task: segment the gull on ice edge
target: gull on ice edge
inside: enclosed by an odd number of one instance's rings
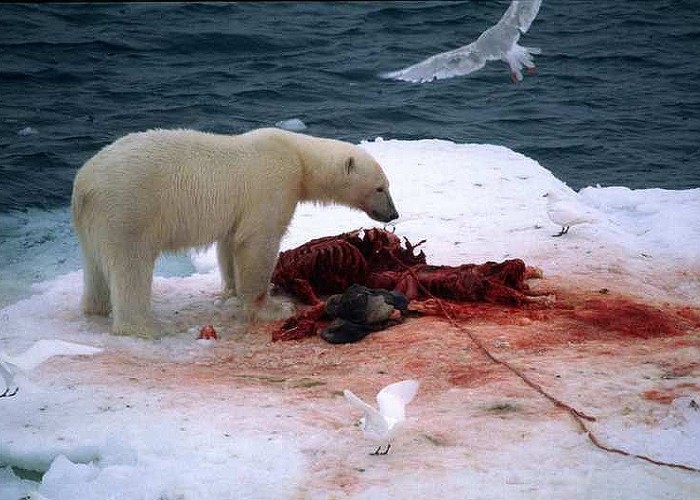
[[[415,396],[419,387],[419,382],[415,380],[406,380],[385,386],[376,396],[379,411],[362,400],[349,390],[344,391],[345,398],[354,406],[363,411],[363,416],[358,423],[365,435],[376,442],[379,447],[370,455],[386,455],[391,447],[391,442],[405,420],[405,407]],[[381,452],[383,447],[387,448]]]
[[[547,215],[552,222],[562,227],[561,231],[553,236],[558,237],[568,233],[570,226],[586,223],[597,222],[598,219],[589,211],[574,200],[569,200],[565,199],[558,193],[554,191],[549,191],[542,196],[547,198]]]
[[[540,8],[542,0],[513,0],[498,23],[484,31],[474,42],[456,49],[434,55],[418,63],[400,70],[381,74],[382,78],[418,83],[422,83],[469,74],[482,68],[487,61],[502,60],[509,65],[513,82],[520,81],[524,78],[521,71],[524,66],[530,73],[536,69],[531,55],[542,53],[539,48],[531,48],[518,45],[521,34],[526,33]]]
[[[36,342],[28,349],[24,352],[15,356],[10,356],[0,350],[0,375],[3,379],[6,387],[4,391],[0,393],[0,397],[9,397],[15,395],[19,389],[18,385],[11,389],[13,385],[15,376],[19,373],[29,371],[41,364],[53,356],[66,355],[90,355],[98,353],[102,351],[102,349],[75,343],[58,340],[50,340],[44,339]]]

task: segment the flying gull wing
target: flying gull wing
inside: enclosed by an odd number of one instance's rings
[[[517,27],[523,34],[527,32],[538,13],[541,5],[542,0],[514,0],[511,4],[497,24],[507,24]]]
[[[417,83],[421,83],[469,74],[480,69],[486,64],[486,60],[475,47],[475,42],[467,46],[434,55],[420,62],[406,68],[392,72],[385,73],[379,76],[388,79],[393,79]]]
[[[379,435],[387,431],[387,423],[384,417],[374,408],[366,403],[349,390],[344,390],[344,395],[347,401],[363,412],[365,419],[365,430],[369,432],[373,432]]]
[[[535,66],[531,54],[540,54],[540,49],[524,47],[518,44],[521,34],[528,31],[541,6],[541,0],[513,0],[506,11],[498,22],[483,32],[474,42],[456,49],[434,55],[416,64],[396,71],[379,74],[381,78],[391,79],[419,83],[469,74],[482,68],[487,61],[502,60],[508,63],[511,69],[511,75],[514,81],[522,79],[521,69],[525,67],[532,70]]]
[[[415,380],[407,380],[391,384],[383,388],[377,395],[377,399],[380,414],[387,419],[393,419],[397,421],[405,420],[405,407],[415,396],[418,390],[419,382]]]

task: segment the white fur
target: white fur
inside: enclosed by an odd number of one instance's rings
[[[120,334],[153,334],[159,330],[150,316],[150,293],[154,263],[160,253],[217,243],[219,263],[227,293],[239,295],[249,318],[269,319],[274,316],[267,295],[269,280],[278,255],[280,241],[300,200],[341,204],[362,210],[377,220],[387,221],[398,216],[388,191],[388,182],[379,164],[363,149],[342,141],[318,138],[277,129],[260,129],[239,135],[220,135],[187,130],[155,130],[127,135],[101,150],[78,171],[74,185],[72,201],[73,221],[82,247],[84,262],[83,310],[88,314],[113,315],[113,332]]]

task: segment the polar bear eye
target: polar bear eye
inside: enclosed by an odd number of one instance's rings
[[[378,193],[384,192],[384,188],[382,187],[378,187],[377,189],[376,187],[376,192],[380,192]]]

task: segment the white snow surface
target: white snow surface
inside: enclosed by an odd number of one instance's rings
[[[514,417],[479,414],[480,401],[467,398],[464,388],[454,388],[424,406],[422,391],[411,404],[411,422],[387,456],[371,457],[353,422],[353,409],[340,397],[329,403],[297,399],[294,392],[275,392],[229,380],[207,391],[183,381],[152,377],[166,363],[181,363],[183,367],[213,362],[220,341],[196,341],[193,332],[208,322],[225,333],[230,304],[214,303],[220,284],[212,248],[190,253],[197,272],[190,276],[154,279],[153,306],[157,318],[169,326],[172,334],[158,340],[119,337],[108,334],[108,320],[83,317],[79,307],[83,279],[80,270],[34,286],[32,296],[0,309],[0,350],[13,357],[40,341],[65,341],[102,349],[96,354],[54,357],[27,373],[16,396],[0,399],[0,499],[96,500],[105,499],[417,498],[478,499],[514,498],[623,499],[700,498],[700,474],[665,468],[599,451],[565,419],[530,418],[525,427]],[[384,167],[400,217],[391,227],[414,243],[423,239],[428,262],[448,265],[518,257],[542,269],[546,276],[571,275],[594,280],[612,276],[639,296],[700,307],[700,189],[677,191],[594,186],[575,192],[534,160],[501,146],[456,143],[440,140],[403,141],[378,139],[361,143]],[[658,409],[654,419],[625,419],[623,412],[595,424],[595,431],[610,443],[664,460],[700,467],[700,396],[697,392]],[[343,207],[299,206],[281,249],[292,248],[314,238],[375,225],[366,215]],[[551,190],[565,193],[595,214],[598,222],[574,227],[559,239],[550,236],[560,229],[547,218],[544,193]],[[427,448],[421,431],[440,428],[442,444]],[[468,447],[448,445],[457,433],[471,443]],[[343,488],[343,470],[354,480],[352,489]],[[317,420],[306,419],[311,404]]]

